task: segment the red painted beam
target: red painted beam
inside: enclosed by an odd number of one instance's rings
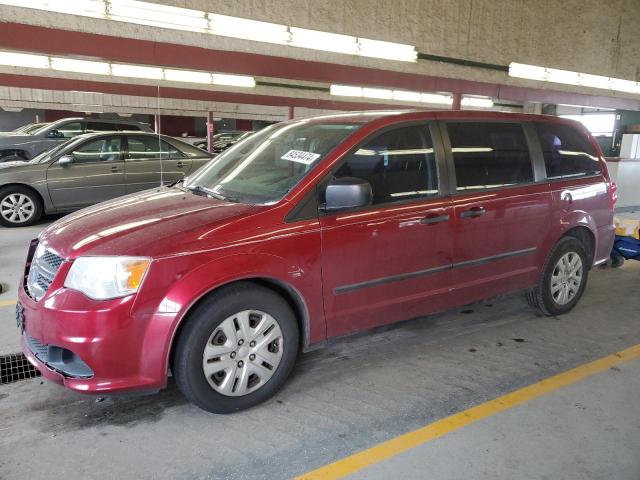
[[[322,82],[387,87],[429,92],[436,91],[482,95],[506,100],[572,104],[636,110],[640,110],[640,101],[606,96],[599,96],[571,93],[542,89],[534,89],[409,73],[320,62],[300,60],[259,54],[227,51],[182,45],[64,30],[8,22],[2,24],[0,31],[0,48],[30,51],[58,55],[87,56],[115,61],[260,76]]]
[[[240,93],[169,87],[162,87],[158,90],[158,86],[102,82],[46,77],[6,74],[0,73],[0,85],[10,87],[30,88],[51,90],[95,92],[99,93],[151,97],[156,98],[159,92],[161,98],[192,100],[275,106],[289,106],[348,111],[357,110],[386,109],[398,109],[398,105],[390,105],[297,98]]]

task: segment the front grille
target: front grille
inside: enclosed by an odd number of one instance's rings
[[[29,272],[26,279],[26,290],[30,297],[37,301],[41,299],[48,290],[64,260],[60,257],[49,250],[44,249],[40,244],[36,250],[30,266]]]

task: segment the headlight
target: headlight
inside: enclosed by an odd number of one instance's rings
[[[64,283],[65,288],[77,290],[94,299],[99,300],[111,299],[126,296],[137,292],[144,278],[151,261],[148,257],[79,257],[73,263]]]

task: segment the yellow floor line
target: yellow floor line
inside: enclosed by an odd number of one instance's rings
[[[0,307],[5,307],[14,306],[16,303],[16,301],[14,300],[10,301],[0,301]]]
[[[627,349],[554,376],[440,420],[411,432],[404,434],[342,459],[297,477],[296,480],[321,480],[338,479],[383,461],[408,450],[500,412],[511,408],[558,389],[572,384],[580,380],[608,369],[616,365],[633,359],[640,358],[640,343]]]

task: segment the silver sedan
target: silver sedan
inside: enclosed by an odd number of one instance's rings
[[[27,162],[10,162],[0,163],[0,224],[9,227],[33,225],[44,213],[65,213],[126,194],[176,182],[210,161],[212,157],[202,150],[170,137],[138,132],[122,132],[118,133],[96,133],[77,136],[67,142],[41,154]]]

